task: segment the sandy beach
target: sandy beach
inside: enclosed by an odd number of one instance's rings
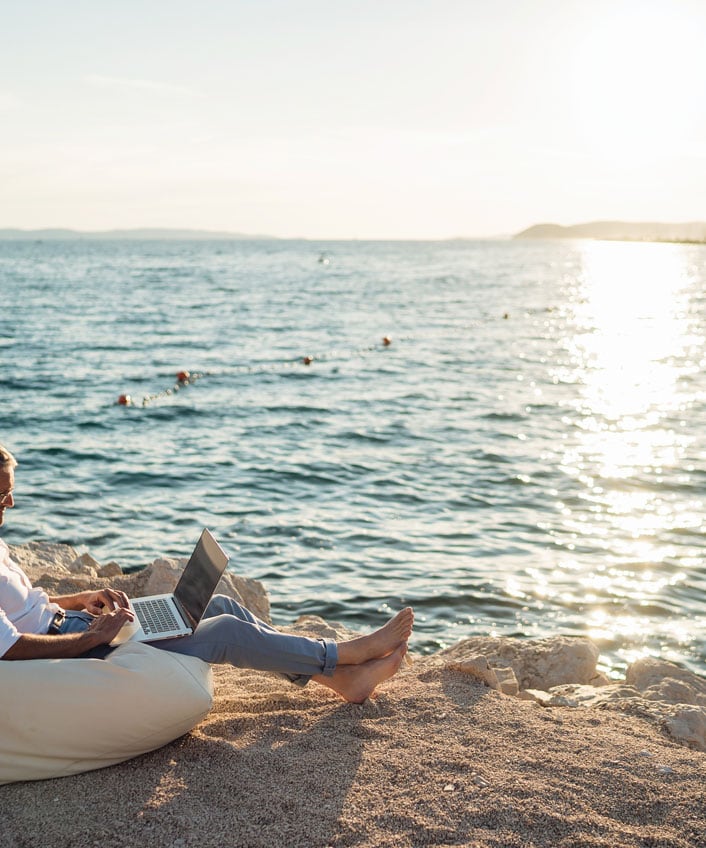
[[[523,846],[680,847],[706,845],[706,758],[703,742],[705,680],[676,667],[656,666],[633,672],[632,685],[602,681],[593,668],[597,652],[587,640],[470,640],[431,656],[417,656],[363,705],[347,704],[323,687],[297,688],[275,675],[223,667],[215,668],[214,709],[191,733],[156,751],[112,767],[64,778],[0,786],[0,846],[4,848],[126,846],[141,842],[153,848],[298,848],[334,846]],[[12,550],[32,576],[63,590],[100,581],[95,561],[64,546],[30,545]],[[160,582],[173,580],[183,562],[159,560],[139,575],[113,576],[146,592]],[[236,577],[227,587],[267,615],[267,596],[258,582]],[[287,629],[346,638],[347,630],[310,616]],[[496,686],[504,669],[483,668],[485,655],[493,667],[507,665],[522,698],[486,685],[479,676]],[[585,678],[575,684],[551,685],[563,676]],[[669,692],[692,704],[666,703]],[[547,692],[525,689],[543,680]]]
[[[360,706],[346,704],[315,685],[301,692],[271,675],[228,669],[216,670],[216,701],[213,711],[195,731],[160,750],[115,767],[62,779],[0,787],[0,842],[3,848],[46,845],[61,846],[128,846],[142,841],[155,848],[246,846],[262,848],[323,848],[327,846],[612,846],[702,846],[706,844],[706,756],[671,742],[657,729],[638,717],[609,712],[544,707],[499,694],[468,676],[419,660],[381,688],[377,698]]]

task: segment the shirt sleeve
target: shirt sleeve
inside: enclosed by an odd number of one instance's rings
[[[19,639],[21,634],[7,617],[4,611],[0,607],[0,658],[4,657],[7,652]]]

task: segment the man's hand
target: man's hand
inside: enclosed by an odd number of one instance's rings
[[[134,620],[134,614],[130,609],[120,608],[114,611],[97,616],[90,625],[87,632],[91,633],[100,640],[98,644],[109,644],[122,628],[126,624]]]
[[[0,660],[19,660],[49,658],[69,658],[76,657],[101,645],[110,643],[124,625],[135,617],[131,610],[122,608],[96,617],[85,632],[60,635],[46,635],[24,634],[5,653]]]
[[[115,609],[129,609],[128,599],[125,593],[111,588],[105,588],[100,590],[88,590],[71,595],[49,598],[52,602],[57,604],[64,609],[77,610],[85,610],[91,614],[99,616],[106,612],[111,612]]]

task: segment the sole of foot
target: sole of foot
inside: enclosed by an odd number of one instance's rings
[[[355,666],[339,666],[334,689],[348,702],[360,704],[373,695],[377,686],[389,679],[397,673],[407,652],[407,642],[403,643],[385,657],[372,659]]]

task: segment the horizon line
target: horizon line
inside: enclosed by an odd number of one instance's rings
[[[33,228],[17,227],[0,227],[0,238],[11,239],[13,235],[23,238],[35,238],[46,237],[59,239],[63,236],[99,238],[120,235],[137,238],[155,238],[159,234],[185,237],[187,234],[201,237],[205,239],[211,238],[219,240],[268,240],[291,241],[435,241],[508,240],[513,238],[514,233],[479,235],[423,236],[307,236],[301,235],[289,236],[184,227],[120,227],[92,230],[58,226]]]

